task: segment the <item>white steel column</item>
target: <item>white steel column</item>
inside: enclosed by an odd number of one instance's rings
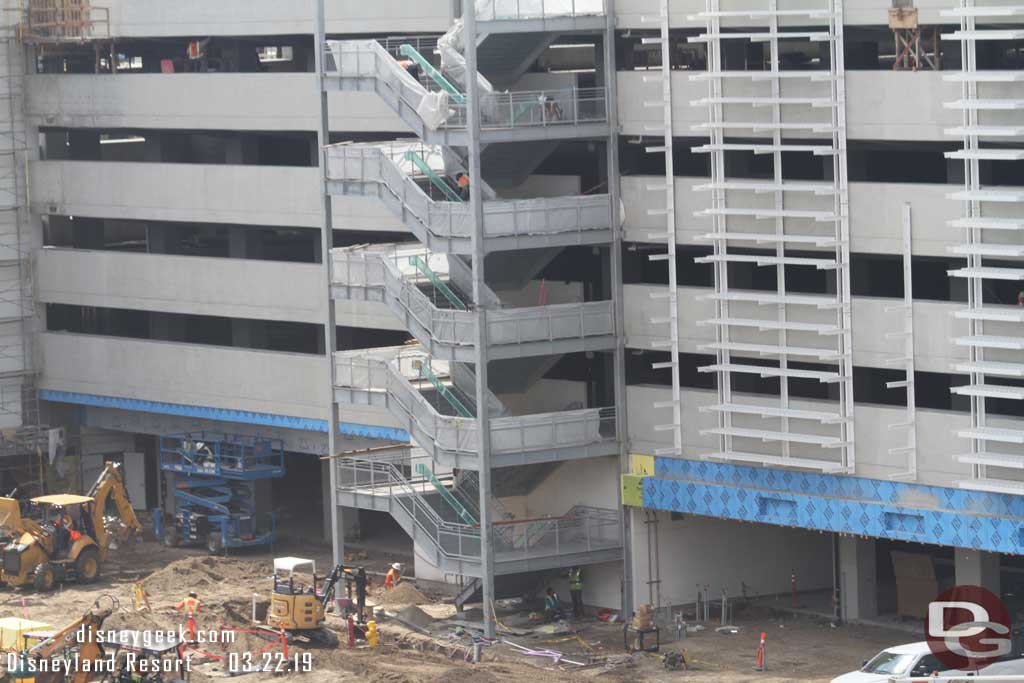
[[[467,0],[463,4],[463,15],[465,34],[465,55],[467,74],[467,127],[469,135],[468,159],[470,183],[470,203],[474,218],[472,275],[473,279],[473,299],[477,304],[475,360],[477,421],[479,426],[478,458],[481,564],[484,633],[489,637],[495,637],[494,592],[494,560],[492,530],[491,437],[489,415],[487,324],[486,298],[484,224],[481,161],[480,123],[480,101],[481,91],[477,74],[477,43],[475,3]]]
[[[887,388],[906,388],[906,418],[904,422],[889,424],[889,430],[906,429],[907,445],[888,449],[891,456],[906,455],[906,470],[889,477],[895,479],[906,479],[917,481],[917,458],[915,356],[912,274],[912,218],[911,205],[908,203],[903,206],[902,214],[903,244],[903,270],[904,300],[902,304],[886,307],[886,311],[901,311],[903,327],[900,331],[887,333],[886,338],[903,339],[903,355],[888,362],[897,365],[902,365],[905,372],[905,379],[886,383]]]
[[[673,143],[671,68],[671,59],[669,37],[669,0],[661,0],[661,15],[655,19],[660,23],[660,36],[642,38],[643,44],[661,44],[661,70],[657,75],[643,75],[644,82],[660,84],[660,98],[644,102],[644,106],[662,109],[663,123],[648,126],[647,131],[662,134],[663,144],[644,147],[646,152],[664,155],[665,183],[645,186],[648,192],[664,192],[664,208],[647,210],[648,215],[664,215],[666,222],[666,232],[648,234],[649,239],[666,242],[666,252],[648,255],[650,261],[666,261],[668,269],[668,285],[666,293],[651,293],[652,298],[667,301],[666,316],[651,318],[651,324],[668,326],[667,339],[652,341],[652,348],[669,350],[669,361],[652,363],[654,369],[671,369],[671,401],[654,403],[654,409],[670,409],[671,422],[654,426],[655,431],[672,431],[672,447],[656,449],[655,455],[668,455],[678,457],[682,455],[682,419],[679,355],[678,285],[676,251],[677,236],[676,231]]]

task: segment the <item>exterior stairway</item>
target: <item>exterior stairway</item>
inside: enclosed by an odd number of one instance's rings
[[[423,291],[424,277],[412,264],[416,258],[421,262],[446,260],[422,250],[387,245],[370,249],[335,249],[331,253],[332,281],[335,298],[385,302],[430,355],[441,360],[473,362],[475,358],[476,328],[479,317],[471,309],[474,303],[453,298],[457,305],[440,305]],[[490,356],[493,360],[609,349],[614,347],[614,312],[612,300],[515,308],[491,308],[486,317]],[[493,292],[487,291],[491,306],[501,304]],[[444,283],[438,283],[448,292],[454,294]],[[453,299],[442,298],[446,304],[451,304]],[[465,264],[460,262],[456,266],[456,271]]]
[[[481,537],[479,525],[449,521],[430,500],[435,485],[428,477],[410,473],[409,461],[399,458],[347,458],[334,461],[338,471],[338,500],[341,505],[362,509],[388,512],[411,537],[419,554],[444,572],[473,577],[480,576]],[[622,559],[621,529],[618,510],[576,506],[562,516],[527,520],[504,520],[494,525],[492,536],[496,574],[510,574]]]
[[[461,201],[442,201],[433,199],[414,178],[406,161],[405,150],[385,145],[334,145],[328,148],[328,176],[332,195],[378,196],[430,252],[468,255],[472,253],[473,219],[469,204]],[[611,237],[609,195],[586,195],[522,200],[496,200],[484,202],[483,232],[489,251],[606,243]]]
[[[385,412],[388,424],[408,430],[413,440],[439,465],[463,469],[478,469],[479,424],[475,418],[444,414],[423,394],[420,365],[432,363],[423,349],[409,347],[341,352],[335,354],[335,399],[340,404],[372,407]],[[549,413],[497,417],[490,420],[492,466],[496,468],[544,462],[552,462],[617,454],[619,448],[615,433],[615,408],[590,408]],[[439,368],[434,372],[439,375],[445,373]]]
[[[429,144],[459,147],[468,146],[465,98],[436,83],[437,90],[429,90],[422,81],[413,78],[381,44],[372,40],[329,41],[327,84],[332,89],[375,92],[411,129],[419,139]],[[607,137],[609,129],[605,88],[569,88],[559,90],[496,92],[484,88],[481,106],[481,143],[579,138]],[[552,115],[547,100],[557,105],[560,115]]]

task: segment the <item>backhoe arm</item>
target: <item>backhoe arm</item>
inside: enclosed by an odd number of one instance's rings
[[[107,500],[112,498],[115,503],[120,519],[127,529],[135,533],[142,532],[142,526],[135,514],[127,494],[124,484],[122,464],[113,462],[107,462],[104,470],[93,486],[88,495],[94,499],[92,523],[96,534],[97,544],[102,548],[108,547],[109,539],[103,521]]]

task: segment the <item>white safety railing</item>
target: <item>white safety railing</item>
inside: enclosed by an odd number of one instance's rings
[[[523,20],[528,19],[546,19],[562,17],[597,16],[606,14],[605,0],[478,0],[475,4],[477,21]]]
[[[372,351],[335,352],[335,389],[348,391],[352,402],[366,404],[368,396],[381,395],[386,396],[388,408],[411,430],[414,441],[427,450],[437,449],[462,457],[477,458],[479,443],[479,424],[476,419],[441,415],[413,382],[420,377],[419,364],[430,363],[429,357],[419,351],[385,349]],[[615,439],[615,408],[595,408],[493,418],[490,423],[492,453],[497,456],[594,445]]]
[[[493,529],[494,552],[496,560],[504,561],[589,552],[622,547],[621,522],[617,510],[583,506],[576,506],[563,516],[550,518],[513,520],[495,523]]]
[[[417,322],[429,337],[429,343],[460,346],[471,348],[476,342],[477,313],[473,310],[439,308],[418,285],[430,282],[408,266],[410,256],[416,255],[432,261],[439,258],[426,252],[398,248],[390,251],[335,249],[331,253],[332,279],[339,287],[382,288],[390,299]],[[598,301],[518,308],[504,308],[488,312],[487,321],[488,343],[494,345],[505,345],[578,339],[614,335],[614,307],[612,301]]]
[[[327,147],[328,178],[332,181],[382,184],[387,190],[384,200],[395,203],[394,209],[425,244],[430,244],[432,239],[445,241],[458,240],[467,245],[472,235],[472,212],[466,202],[436,201],[429,196],[410,174],[411,167],[404,156],[405,146],[353,145],[340,144]],[[490,239],[577,234],[610,229],[610,197],[606,194],[484,202],[484,237]],[[437,148],[426,147],[428,155]]]
[[[415,528],[407,529],[422,549],[433,548],[435,552],[435,565],[440,567],[442,558],[465,562],[479,562],[481,547],[479,526],[448,522],[423,497],[422,492],[431,485],[424,477],[407,477],[390,458],[338,458],[336,462],[339,495],[358,507],[361,498],[371,497],[376,500],[386,500],[391,515],[398,517],[397,513],[404,513],[407,522]]]
[[[376,509],[385,504],[393,516],[403,516],[407,529],[422,548],[433,548],[438,566],[445,559],[463,562],[480,562],[480,525],[445,521],[424,496],[433,492],[432,484],[427,478],[414,475],[405,458],[399,457],[340,458],[335,461],[338,474],[338,491],[344,502]],[[563,516],[503,521],[491,526],[496,561],[503,562],[589,552],[622,547],[621,524],[617,510],[585,506],[576,506]]]
[[[465,103],[458,103],[444,91],[432,92],[416,79],[376,40],[330,41],[329,47],[334,63],[327,76],[333,78],[374,81],[376,90],[392,108],[405,118],[409,116],[417,117],[420,127],[428,129],[465,130],[467,123]],[[602,88],[572,88],[568,89],[485,93],[480,102],[482,130],[607,122],[606,90]]]

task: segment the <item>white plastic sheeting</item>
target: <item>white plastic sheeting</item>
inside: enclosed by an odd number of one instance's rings
[[[464,46],[463,34],[464,28],[462,20],[458,19],[454,23],[451,29],[438,39],[437,46],[441,59],[441,68],[444,74],[461,86],[466,87],[466,66],[465,59],[462,53]],[[494,92],[493,86],[483,75],[478,73],[477,78],[479,87],[484,94],[489,94]]]
[[[448,93],[441,91],[425,93],[416,109],[417,113],[426,126],[434,130],[438,129],[447,119],[450,114],[449,107],[449,98]]]

